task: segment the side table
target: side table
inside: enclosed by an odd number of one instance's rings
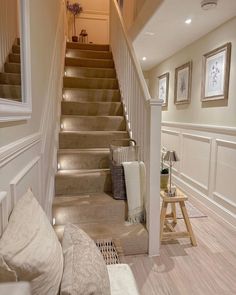
[[[193,231],[185,205],[185,201],[187,201],[188,197],[183,194],[180,190],[177,190],[177,195],[172,197],[167,196],[164,191],[161,191],[161,197],[163,201],[162,204],[160,219],[160,239],[161,241],[165,241],[180,238],[184,238],[189,237],[192,245],[197,246],[196,240]],[[176,206],[177,202],[179,204],[184,220],[186,227],[187,231],[175,231],[175,228],[174,228],[177,223],[176,212]],[[171,212],[170,214],[166,214],[168,205],[169,203],[171,207]],[[164,231],[165,226],[169,231],[168,232],[164,232]],[[170,223],[169,220],[173,220]]]

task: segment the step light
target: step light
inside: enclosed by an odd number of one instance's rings
[[[189,18],[185,20],[186,25],[187,24],[191,24],[192,20],[193,19]]]
[[[64,128],[64,124],[62,122],[60,126],[61,128],[62,131]]]
[[[60,170],[61,168],[61,166],[59,162],[57,165],[57,169]]]
[[[56,224],[56,218],[54,217],[52,222],[53,226]]]

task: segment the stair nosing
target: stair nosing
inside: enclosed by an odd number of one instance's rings
[[[96,52],[103,53],[112,53],[112,51],[108,51],[98,50],[91,50],[87,49],[89,50],[84,49],[74,48],[66,48],[66,52],[67,54],[67,50],[74,50],[81,51],[87,53],[85,52],[94,53],[98,53]]]
[[[74,76],[70,76],[64,75],[63,78],[75,79],[92,80],[109,80],[118,81],[118,79],[117,78],[107,77],[109,78],[105,77],[88,77]],[[103,89],[105,88],[101,88],[99,89]],[[72,87],[75,88],[77,87]],[[78,88],[80,88],[79,86]],[[108,89],[110,89],[109,87]]]
[[[74,118],[92,118],[90,117],[95,118],[121,118],[125,119],[124,116],[120,115],[114,115],[116,116],[108,115],[97,115],[93,116],[85,115],[65,115],[63,114],[62,113],[61,118],[65,117]],[[120,131],[122,131],[121,129]]]
[[[102,62],[107,61],[112,61],[114,64],[113,59],[103,59],[91,58],[77,57],[65,57],[65,59],[78,60],[82,60],[89,61],[87,60],[98,61],[104,61]]]
[[[86,66],[80,68],[84,69],[99,70],[104,70],[115,71],[115,68],[106,68],[92,67],[84,67]],[[71,67],[78,68],[78,66],[70,65],[65,65],[65,69],[67,67]]]

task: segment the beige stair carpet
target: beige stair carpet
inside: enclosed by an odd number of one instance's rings
[[[129,138],[126,125],[112,54],[108,45],[69,43],[67,45],[65,60],[65,71],[63,95],[61,106],[61,130],[59,136],[58,165],[58,171],[55,178],[55,196],[53,204],[53,215],[55,222],[55,230],[61,239],[66,222],[77,224],[89,234],[94,240],[103,239],[111,239],[117,242],[122,253],[127,255],[147,253],[148,245],[148,235],[144,224],[130,224],[126,222],[127,216],[127,202],[123,200],[116,200],[112,198],[112,190],[111,175],[109,167],[109,147],[113,140],[119,139],[120,145],[128,145],[124,139]],[[13,52],[12,60],[17,61],[17,52]]]

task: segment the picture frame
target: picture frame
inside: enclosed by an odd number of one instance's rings
[[[160,100],[163,100],[163,104],[162,105],[163,107],[167,107],[168,105],[169,87],[169,72],[167,72],[158,77],[158,96]]]
[[[174,97],[174,102],[176,105],[181,104],[185,104],[190,103],[191,97],[191,92],[192,72],[192,62],[190,61],[180,66],[175,69],[175,78]]]
[[[230,72],[231,47],[231,43],[227,43],[203,55],[203,65],[202,86],[201,101],[203,102],[207,101],[220,100],[228,99],[229,80]]]

